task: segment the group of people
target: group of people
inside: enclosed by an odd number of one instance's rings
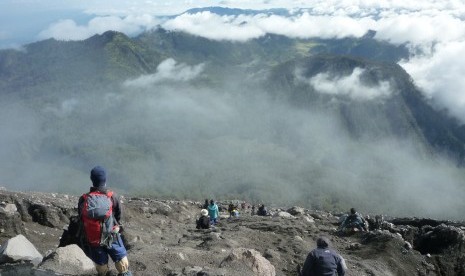
[[[215,201],[212,199],[209,201],[207,198],[200,213],[200,217],[197,219],[196,224],[196,228],[199,229],[208,229],[212,226],[214,226],[218,223],[219,215],[219,208]]]
[[[329,275],[334,276],[332,275],[344,276],[347,268],[344,258],[334,250],[330,248],[330,242],[328,238],[323,235],[316,240],[317,247],[308,254],[305,261],[302,269],[300,272],[300,276],[309,276],[316,275],[320,276]],[[216,224],[218,215],[218,207],[213,200],[206,200],[204,207],[201,211],[201,215],[197,222],[197,229],[208,229],[212,225]],[[339,230],[344,231],[354,230],[357,231],[368,231],[366,221],[361,214],[356,211],[355,208],[351,208],[349,214],[343,217]],[[268,215],[265,206],[261,203],[256,215]],[[231,203],[228,207],[228,212],[230,213],[230,217],[234,215],[233,213],[237,207]],[[255,208],[252,206],[252,215],[253,213]]]
[[[310,252],[307,256],[302,269],[300,272],[300,276],[309,276],[316,275],[321,276],[328,275],[335,276],[333,275],[343,276],[345,275],[347,268],[344,258],[334,250],[330,248],[330,242],[328,238],[323,235],[316,240],[317,247]],[[368,231],[367,222],[361,214],[357,212],[355,208],[351,208],[349,213],[346,215],[341,217],[341,223],[338,231],[344,233],[355,231],[365,232]]]
[[[196,229],[208,229],[212,226],[214,226],[218,223],[219,217],[219,212],[220,208],[216,202],[212,199],[205,199],[205,201],[200,212],[200,217],[196,221]],[[227,210],[229,214],[229,219],[231,219],[239,217],[239,207],[237,203],[236,205],[231,202],[228,206]],[[255,204],[251,207],[251,215],[265,216],[269,215],[269,214],[264,204],[260,204],[257,211],[255,211]],[[241,205],[241,209],[250,208],[250,206],[247,207],[247,203],[243,202]]]
[[[122,210],[121,203],[115,193],[108,189],[106,185],[106,173],[104,167],[96,166],[91,170],[90,177],[92,184],[89,192],[84,194],[79,198],[78,207],[78,214],[82,227],[82,232],[86,242],[85,253],[95,264],[98,275],[107,275],[109,271],[108,261],[109,257],[113,260],[119,276],[131,276],[126,248],[121,237],[122,228],[121,221]],[[309,253],[300,272],[300,276],[321,275],[335,275],[344,276],[347,268],[344,259],[337,252],[330,248],[330,242],[327,237],[321,236],[316,241],[317,247]],[[219,207],[213,199],[207,199],[196,222],[197,229],[207,229],[217,224],[219,217]],[[357,231],[368,231],[366,219],[352,207],[349,214],[345,216],[341,223],[339,230],[344,231],[352,230]],[[237,206],[231,203],[228,207],[230,217],[238,216]],[[260,216],[269,215],[265,207],[262,203],[255,214]],[[255,206],[252,206],[252,216],[255,212]]]

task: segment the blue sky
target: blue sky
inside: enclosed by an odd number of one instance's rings
[[[0,48],[18,48],[22,45],[43,39],[52,38],[63,40],[82,40],[109,30],[121,31],[131,36],[160,25],[166,29],[183,31],[212,39],[242,41],[262,36],[266,33],[273,33],[302,38],[316,37],[337,38],[351,36],[360,37],[369,29],[377,31],[376,39],[388,41],[395,44],[407,44],[412,50],[411,58],[400,63],[414,79],[416,83],[433,102],[440,107],[445,107],[454,116],[465,122],[465,59],[456,57],[465,57],[465,3],[461,0],[414,0],[410,1],[398,0],[325,0],[295,1],[273,0],[254,1],[244,0],[182,0],[160,1],[152,0],[138,1],[122,0],[116,1],[104,0],[100,1],[68,0],[1,0],[0,5]],[[215,6],[249,9],[287,8],[292,12],[299,8],[308,8],[307,12],[295,14],[290,17],[272,16],[265,14],[251,15],[221,16],[206,12],[194,14],[185,14],[166,20],[163,16],[180,14],[188,8]]]

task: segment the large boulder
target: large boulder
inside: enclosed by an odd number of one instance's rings
[[[430,253],[431,254],[440,254],[445,253],[448,251],[453,251],[459,254],[465,254],[465,249],[463,246],[465,243],[465,235],[464,231],[459,228],[452,226],[442,224],[435,227],[425,226],[420,229],[420,233],[414,241],[414,248],[424,254]]]
[[[304,215],[305,213],[305,209],[301,207],[295,206],[287,210],[287,212],[294,216]]]
[[[1,246],[0,251],[0,264],[9,263],[14,263],[22,261],[31,263],[36,266],[42,261],[43,257],[38,251],[35,247],[27,238],[22,235],[18,235],[8,240]]]
[[[17,209],[16,205],[11,203],[2,203],[0,206],[0,234],[5,237],[13,237],[19,234],[23,234],[25,233],[23,224],[21,218],[21,216]]]
[[[233,267],[237,269],[238,275],[270,276],[276,276],[275,267],[257,251],[253,249],[237,248],[232,251],[222,262],[220,266],[223,267]]]
[[[86,275],[95,274],[96,272],[93,262],[86,256],[80,247],[75,244],[72,244],[67,246],[58,248],[45,259],[39,266],[39,268],[53,271],[57,273],[68,275]]]
[[[32,217],[32,221],[51,228],[58,227],[68,220],[63,214],[60,210],[55,207],[49,205],[43,204],[31,204],[28,209],[28,214]]]

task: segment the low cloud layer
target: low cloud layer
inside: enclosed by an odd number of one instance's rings
[[[300,109],[284,102],[274,100],[262,90],[244,90],[240,81],[224,83],[222,87],[214,90],[191,85],[187,82],[170,81],[172,76],[188,68],[190,73],[195,67],[176,63],[172,58],[161,64],[153,78],[164,81],[139,81],[118,91],[103,93],[81,93],[79,99],[59,97],[42,109],[27,108],[27,102],[1,99],[0,124],[3,134],[0,139],[0,185],[15,189],[38,190],[81,193],[90,187],[89,171],[92,166],[98,164],[108,168],[108,185],[123,193],[185,198],[202,200],[206,197],[218,199],[242,198],[257,203],[306,206],[314,208],[335,208],[346,209],[355,203],[360,211],[445,218],[463,218],[463,173],[446,160],[434,159],[420,145],[420,141],[399,139],[387,133],[380,139],[359,141],[347,133],[337,111],[329,109]],[[333,81],[336,86],[357,84],[363,71],[358,69],[350,76],[336,80],[320,75],[320,87],[328,87],[322,82]],[[346,96],[367,97],[353,94],[348,88]]]
[[[424,91],[429,99],[431,99],[432,104],[441,109],[447,108],[448,112],[463,123],[465,123],[465,60],[459,57],[465,56],[465,42],[438,43],[432,47],[432,53],[424,55],[417,56],[400,64],[409,72],[418,86]]]
[[[182,63],[177,63],[174,59],[170,58],[161,62],[158,66],[154,74],[146,75],[141,76],[135,79],[126,81],[124,84],[127,86],[139,87],[143,87],[155,84],[160,82],[167,81],[182,82],[189,81],[196,78],[202,73],[205,64],[200,64],[192,66]]]
[[[328,73],[321,73],[309,79],[303,78],[297,71],[296,75],[299,80],[312,86],[316,92],[330,95],[347,97],[353,100],[358,100],[363,101],[386,98],[392,94],[392,91],[389,82],[383,81],[375,86],[369,86],[364,83],[361,78],[364,73],[364,70],[360,68],[355,68],[350,76],[333,76]]]
[[[109,30],[117,31],[125,33],[129,35],[135,35],[155,27],[159,22],[152,16],[147,15],[135,16],[130,15],[123,18],[112,16],[96,17],[91,20],[85,25],[79,25],[74,20],[66,19],[52,24],[45,30],[39,33],[38,37],[41,39],[54,38],[58,40],[84,40],[96,34],[101,34]]]
[[[193,14],[184,14],[177,17],[162,24],[163,28],[170,30],[178,30],[216,40],[223,40],[244,41],[255,38],[261,37],[267,33],[284,35],[292,37],[303,38],[317,37],[328,38],[338,38],[352,36],[360,37],[367,32],[368,26],[373,24],[372,20],[364,18],[360,19],[355,19],[345,16],[327,16],[311,15],[306,12],[300,15],[289,17],[274,15],[260,14],[252,16],[247,15],[231,16],[222,16],[209,12],[200,12]]]

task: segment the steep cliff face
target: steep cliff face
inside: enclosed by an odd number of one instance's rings
[[[207,230],[195,230],[195,219],[199,216],[201,203],[190,201],[177,201],[124,197],[124,234],[131,268],[135,275],[190,275],[201,272],[210,275],[295,275],[303,263],[308,252],[315,247],[315,239],[321,235],[328,235],[335,249],[346,259],[349,275],[461,275],[454,272],[463,271],[464,252],[462,245],[464,239],[463,224],[457,222],[407,218],[384,221],[378,230],[373,223],[369,232],[343,235],[337,232],[339,215],[317,210],[310,210],[298,207],[286,208],[270,207],[271,216],[252,216],[250,205],[240,210],[240,216],[232,219],[222,210],[219,224],[215,228]],[[24,234],[44,256],[56,250],[64,226],[68,225],[70,216],[75,215],[78,196],[59,194],[11,192],[3,190],[0,194],[1,208],[0,240],[1,244],[18,234]],[[219,205],[226,207],[229,202],[225,201]],[[7,269],[4,264],[0,269]]]
[[[304,108],[329,110],[343,121],[342,125],[354,138],[370,140],[377,140],[392,137],[411,139],[429,148],[430,153],[447,155],[453,157],[459,165],[463,163],[465,130],[458,121],[449,117],[443,112],[435,110],[428,101],[415,86],[409,75],[397,64],[372,61],[348,56],[324,55],[318,55],[285,63],[274,68],[267,82],[268,87],[276,97],[286,99]]]

